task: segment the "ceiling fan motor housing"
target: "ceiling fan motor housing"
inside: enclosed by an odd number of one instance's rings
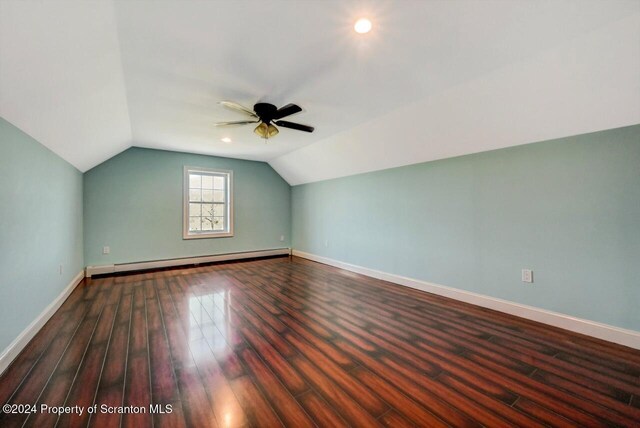
[[[254,106],[254,111],[262,121],[268,124],[270,122],[274,119],[275,114],[278,110],[276,106],[272,104],[268,103],[256,103]]]

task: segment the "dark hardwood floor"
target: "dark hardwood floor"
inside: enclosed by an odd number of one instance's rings
[[[35,413],[0,413],[0,427],[95,426],[154,427],[257,426],[273,427],[408,426],[640,426],[640,352],[517,318],[300,259],[284,257],[86,280],[81,284],[0,379],[0,404],[35,404]],[[59,414],[43,411],[42,405],[73,407],[75,412]],[[165,413],[152,412],[149,404],[157,405]],[[95,413],[87,410],[97,404]]]

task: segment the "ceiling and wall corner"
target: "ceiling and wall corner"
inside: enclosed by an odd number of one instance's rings
[[[108,1],[92,2],[46,1],[28,2],[0,1],[0,115],[83,172],[128,148],[132,143],[131,129],[113,7],[113,3]]]
[[[441,2],[341,1],[301,2],[252,0],[243,2],[121,1],[117,0],[36,2],[0,0],[0,115],[84,172],[133,145],[151,148],[268,161],[291,185],[632,124],[640,122],[640,2],[634,1],[480,1]],[[249,106],[260,100],[282,105],[293,101],[306,109],[292,120],[316,126],[314,134],[285,130],[268,143],[255,137],[250,126],[230,129],[214,128],[213,122],[241,119],[216,103],[227,98]],[[365,15],[373,21],[373,30],[365,36],[353,32],[354,20]],[[232,138],[232,144],[219,141],[224,137]]]

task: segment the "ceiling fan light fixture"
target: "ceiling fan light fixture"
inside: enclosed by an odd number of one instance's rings
[[[279,132],[279,131],[274,125],[270,124],[268,126],[268,137],[270,138],[278,134]]]
[[[261,137],[262,138],[267,138],[267,132],[268,128],[267,124],[261,122],[254,130],[254,133]]]
[[[254,132],[262,138],[267,139],[272,137],[278,134],[279,132],[277,128],[273,125],[262,122],[254,129]]]

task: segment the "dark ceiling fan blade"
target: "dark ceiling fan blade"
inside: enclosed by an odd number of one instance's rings
[[[220,101],[219,104],[228,109],[250,115],[251,116],[257,118],[258,116],[252,110],[237,103],[230,101]]]
[[[276,119],[275,120],[291,115],[302,111],[302,108],[297,105],[293,104],[287,104],[276,111],[272,119]]]
[[[292,129],[308,132],[312,132],[314,131],[314,127],[297,123],[285,121],[275,121],[274,123],[279,126]]]
[[[226,126],[243,125],[248,124],[257,123],[260,121],[258,120],[248,120],[244,121],[240,121],[222,122],[215,123],[214,126],[219,127]]]

